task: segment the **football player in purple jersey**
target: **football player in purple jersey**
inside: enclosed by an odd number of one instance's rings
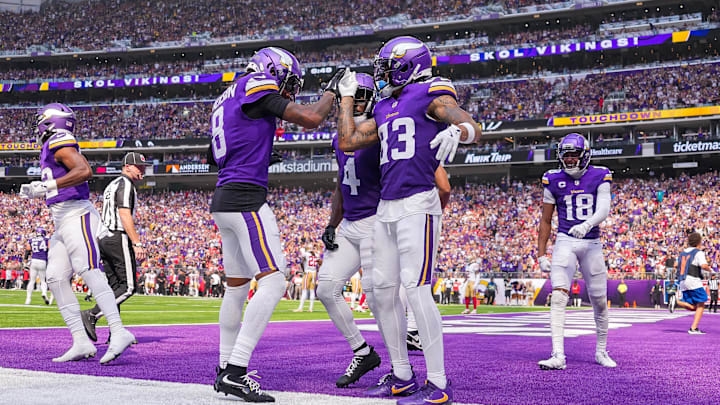
[[[280,240],[280,234],[273,212],[266,203],[268,172],[277,120],[281,119],[309,128],[314,128],[321,124],[332,108],[337,92],[336,87],[342,72],[338,72],[328,84],[323,95],[316,104],[300,105],[292,101],[303,85],[301,66],[293,54],[281,48],[270,47],[259,50],[251,59],[244,74],[225,90],[214,102],[211,120],[212,135],[210,156],[219,168],[218,179],[210,210],[221,235],[227,284],[219,315],[220,332],[219,361],[214,387],[216,391],[237,396],[248,402],[274,402],[274,398],[261,390],[259,383],[255,379],[256,371],[247,372],[251,355],[265,329],[275,307],[285,292],[285,260]],[[243,308],[253,278],[257,279],[257,291],[248,304],[243,318]]]
[[[27,249],[30,253],[29,274],[29,281],[27,287],[27,292],[25,305],[31,304],[31,298],[38,276],[40,279],[41,295],[46,305],[50,304],[47,294],[48,289],[46,279],[47,256],[49,239],[46,235],[46,231],[42,228],[38,228],[35,235],[28,241]]]
[[[564,137],[558,145],[557,154],[561,169],[547,171],[542,178],[544,190],[538,240],[538,260],[541,270],[550,273],[552,288],[550,323],[552,342],[552,357],[538,363],[541,369],[565,369],[564,340],[565,313],[571,281],[578,268],[583,276],[594,313],[597,336],[595,361],[605,367],[616,367],[616,363],[609,356],[606,349],[608,328],[607,285],[607,271],[603,254],[599,226],[607,217],[610,211],[612,172],[604,167],[590,165],[591,152],[588,141],[581,134],[571,133]],[[551,222],[556,207],[558,215],[558,232],[551,261],[546,257],[547,245],[551,231]]]
[[[441,317],[433,299],[430,284],[439,239],[441,204],[435,181],[436,170],[441,162],[453,160],[458,143],[473,143],[480,135],[480,129],[469,114],[458,107],[456,90],[449,80],[432,76],[432,60],[429,49],[422,41],[412,37],[397,37],[387,42],[380,50],[375,60],[375,80],[388,83],[380,90],[382,96],[373,109],[372,118],[356,124],[353,118],[353,98],[358,86],[355,72],[347,71],[337,86],[342,99],[338,121],[338,148],[344,152],[360,150],[380,142],[381,194],[374,228],[372,281],[376,309],[375,314],[392,362],[392,372],[381,379],[377,386],[368,391],[367,395],[375,397],[394,396],[408,396],[397,402],[402,405],[419,405],[428,401],[439,404],[451,403],[453,396],[451,385],[445,373]],[[409,304],[415,315],[427,367],[427,383],[420,388],[409,363],[406,341],[407,320],[398,296],[400,285],[405,287]]]
[[[326,250],[318,281],[318,297],[328,311],[328,315],[350,345],[354,355],[346,371],[336,382],[337,387],[343,388],[355,382],[368,372],[380,365],[381,359],[372,346],[368,345],[353,320],[352,310],[348,306],[342,294],[343,285],[362,267],[362,287],[366,295],[370,310],[374,311],[373,289],[371,280],[372,264],[372,237],[376,211],[380,195],[380,149],[378,144],[352,152],[343,152],[337,146],[338,139],[336,135],[332,142],[338,164],[338,175],[336,189],[332,199],[330,220],[322,237]],[[373,78],[369,74],[357,73],[358,86],[354,96],[353,119],[358,122],[367,119],[374,98],[375,86]]]
[[[134,336],[124,328],[113,293],[100,269],[100,258],[97,241],[98,237],[108,231],[101,223],[99,214],[89,199],[89,187],[87,181],[93,174],[87,160],[79,153],[79,146],[73,134],[76,122],[75,114],[69,107],[58,103],[53,103],[39,109],[37,123],[38,139],[41,144],[41,181],[35,181],[21,186],[20,195],[25,198],[45,198],[53,217],[55,232],[49,242],[47,268],[47,283],[57,302],[59,310],[73,337],[73,345],[65,354],[52,360],[56,362],[74,361],[95,356],[97,350],[86,334],[82,323],[79,304],[72,290],[70,280],[74,273],[81,277],[92,291],[97,303],[105,315],[112,335],[106,354],[99,360],[102,365],[118,357],[128,347],[135,342]]]

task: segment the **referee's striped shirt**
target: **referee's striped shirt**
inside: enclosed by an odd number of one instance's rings
[[[711,290],[718,290],[718,279],[709,279],[708,282],[708,288]]]
[[[125,232],[119,216],[119,208],[129,208],[133,217],[135,212],[136,192],[135,187],[130,179],[123,174],[111,182],[104,191],[103,196],[102,221],[107,228],[111,231],[116,231]]]

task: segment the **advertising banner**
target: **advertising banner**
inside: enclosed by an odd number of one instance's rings
[[[81,149],[113,148],[117,148],[122,147],[123,141],[119,140],[111,140],[109,141],[82,141],[78,142]],[[39,143],[25,142],[21,142],[17,143],[0,143],[0,150],[37,150],[41,149],[41,145]]]
[[[704,107],[696,107],[666,110],[659,110],[636,112],[616,113],[569,117],[554,117],[549,120],[549,126],[564,126],[606,123],[636,121],[672,118],[679,118],[720,114],[720,106],[706,106]]]
[[[720,141],[707,141],[698,140],[694,141],[685,141],[671,142],[655,143],[655,152],[657,155],[668,154],[679,154],[720,152]]]

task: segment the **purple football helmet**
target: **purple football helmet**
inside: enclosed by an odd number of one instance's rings
[[[358,88],[355,95],[355,107],[353,111],[354,116],[360,116],[364,115],[370,111],[374,98],[375,86],[373,78],[369,74],[363,73],[357,73],[356,78],[358,82]],[[363,107],[361,109],[357,107]]]
[[[557,156],[563,170],[569,175],[576,178],[583,174],[589,165],[591,156],[591,152],[589,142],[581,135],[577,133],[570,133],[563,138],[557,146]]]
[[[387,86],[393,91],[398,88],[422,78],[428,78],[432,76],[432,59],[429,48],[421,41],[413,37],[407,36],[400,36],[392,39],[382,46],[374,61],[374,77],[375,81],[387,81]],[[388,94],[388,89],[382,92]]]
[[[59,130],[70,132],[74,131],[76,120],[74,112],[66,105],[59,103],[51,103],[39,109],[37,114],[36,125],[39,136],[40,143],[43,143]]]
[[[37,228],[36,231],[37,234],[41,236],[45,236],[46,234],[46,232],[44,228]]]
[[[279,87],[279,91],[282,96],[285,92],[289,94],[289,98],[293,99],[299,93],[303,86],[302,70],[299,62],[293,54],[281,48],[275,47],[267,47],[257,51],[248,64],[246,70],[254,72],[263,72],[275,78]]]

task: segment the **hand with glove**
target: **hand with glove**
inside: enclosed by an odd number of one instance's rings
[[[46,181],[34,181],[28,184],[23,184],[20,189],[19,196],[26,199],[35,198],[45,198],[47,192],[57,191],[57,184],[55,180],[48,180]]]
[[[328,225],[325,230],[322,236],[322,240],[327,250],[332,251],[336,250],[339,246],[335,242],[335,232],[336,226]]]
[[[592,229],[592,225],[587,222],[582,223],[574,226],[569,229],[568,234],[579,239],[583,239],[588,232]]]
[[[338,100],[340,96],[338,89],[338,84],[340,80],[345,74],[346,68],[343,68],[338,70],[328,82],[323,89],[323,93],[328,92],[333,93]]]
[[[551,268],[551,263],[549,259],[545,256],[542,256],[538,258],[538,263],[541,271],[544,272],[550,272]]]
[[[459,143],[462,130],[454,124],[449,126],[444,130],[440,132],[431,140],[430,145],[431,149],[437,148],[436,159],[443,163],[445,162],[452,163]]]
[[[356,76],[356,72],[349,69],[345,69],[344,73],[337,86],[340,97],[352,97],[354,98],[357,91],[358,86],[358,82]]]

